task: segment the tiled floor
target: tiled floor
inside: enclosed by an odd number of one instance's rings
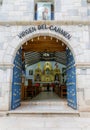
[[[13,111],[11,112],[20,112],[24,113],[22,112],[37,113],[77,113],[77,111],[72,109],[73,108],[71,108],[67,106],[67,102],[66,99],[61,99],[59,96],[52,92],[42,92],[30,101],[26,102],[22,102],[22,105],[20,107]]]
[[[32,101],[61,101],[61,98],[53,92],[42,92],[34,98],[33,97]]]

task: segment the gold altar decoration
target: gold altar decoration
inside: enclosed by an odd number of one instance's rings
[[[41,81],[41,77],[42,73],[41,69],[38,67],[35,71],[34,80],[37,81]]]
[[[52,64],[49,62],[45,62],[43,69],[42,71],[39,65],[38,67],[35,71],[34,79],[35,81],[44,82],[53,82],[57,80],[58,81],[60,81],[60,69],[58,68],[53,69]]]

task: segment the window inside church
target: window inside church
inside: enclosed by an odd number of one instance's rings
[[[29,75],[33,75],[33,70],[31,70],[33,69],[29,70]]]

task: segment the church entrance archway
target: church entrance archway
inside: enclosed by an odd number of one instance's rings
[[[62,94],[66,93],[67,102],[69,106],[75,109],[77,109],[77,104],[76,85],[76,70],[74,57],[71,51],[71,48],[68,46],[61,40],[56,37],[48,36],[43,36],[37,35],[39,36],[34,36],[34,37],[26,41],[25,42],[18,50],[16,53],[16,55],[14,61],[13,75],[12,88],[12,96],[11,109],[14,109],[20,106],[21,104],[21,94],[22,78],[22,74],[25,75],[26,75],[26,70],[25,70],[28,66],[39,62],[42,61],[50,63],[50,62],[54,62],[56,71],[58,71],[58,64],[63,64],[64,67],[62,67],[62,82],[60,79],[60,74],[59,72],[55,74],[54,73],[52,67],[48,66],[46,70],[46,72],[39,70],[40,65],[38,63],[38,68],[37,68],[39,72],[38,74],[34,75],[35,77],[31,76],[33,75],[33,70],[30,70],[29,72],[33,81],[36,80],[34,83],[34,85],[38,85],[37,83],[41,84],[48,83],[52,84],[52,83],[57,86],[60,85],[61,87],[64,86],[64,89],[62,90],[60,90],[60,92],[63,91]],[[47,76],[51,71],[53,76],[52,79],[48,79],[51,77],[46,76],[46,80],[42,80],[40,76],[41,76],[44,72]],[[33,89],[31,92],[32,96],[33,91]],[[64,91],[64,90],[67,91],[67,93],[65,92]],[[45,79],[45,77],[43,78]],[[65,87],[66,85],[66,89]],[[37,91],[36,93],[38,93]]]

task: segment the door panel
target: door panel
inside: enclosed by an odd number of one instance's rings
[[[13,74],[12,89],[12,96],[11,109],[14,109],[20,106],[21,96],[21,87],[22,77],[21,79],[22,73],[22,52],[20,48],[16,55],[14,62]]]
[[[67,87],[67,97],[68,105],[74,109],[77,109],[77,105],[76,92],[76,70],[74,58],[70,50],[68,49],[66,50],[67,62],[67,69],[66,73],[67,77],[66,83]]]

